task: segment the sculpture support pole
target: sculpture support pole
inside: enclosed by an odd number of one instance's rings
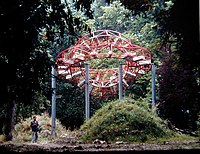
[[[152,65],[152,107],[153,111],[155,111],[156,99],[156,87],[155,83],[156,69],[154,62]]]
[[[52,116],[51,114],[52,118],[52,127],[51,134],[54,138],[56,135],[56,72],[54,66],[52,66]]]
[[[90,116],[90,109],[89,94],[89,87],[90,89],[89,84],[89,64],[87,63],[85,63],[85,110],[86,120],[89,120]]]
[[[120,62],[119,69],[119,98],[120,100],[124,97],[122,95],[123,93],[123,89],[122,76],[122,65]]]

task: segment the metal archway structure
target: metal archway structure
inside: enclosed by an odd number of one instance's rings
[[[130,82],[132,82],[139,76],[145,74],[145,70],[146,71],[151,69],[151,54],[146,48],[133,44],[130,39],[127,38],[118,32],[110,30],[98,30],[85,35],[76,42],[75,45],[62,51],[57,55],[56,60],[57,72],[58,76],[68,80],[76,83],[81,88],[85,88],[85,69],[84,64],[90,62],[90,67],[89,71],[90,77],[89,76],[90,90],[90,94],[97,97],[110,97],[114,95],[118,94],[119,74],[118,67],[119,63],[123,63],[122,70],[122,74],[123,88],[124,90],[128,87]],[[104,64],[109,64],[107,66]]]

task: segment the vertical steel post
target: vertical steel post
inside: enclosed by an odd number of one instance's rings
[[[155,111],[156,99],[156,87],[155,80],[156,76],[155,78],[156,74],[156,68],[154,62],[152,65],[152,107],[153,111]]]
[[[89,87],[90,89],[89,84],[89,64],[87,63],[85,63],[85,110],[86,120],[89,120],[90,116],[90,109],[89,94]]]
[[[51,71],[52,75],[52,127],[51,134],[54,138],[56,135],[56,72],[54,66],[52,66],[52,73]]]
[[[120,62],[119,69],[119,99],[121,100],[123,97],[123,89],[122,76],[122,65]]]

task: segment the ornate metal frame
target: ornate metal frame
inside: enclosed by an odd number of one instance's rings
[[[119,63],[123,63],[122,71],[123,91],[128,87],[130,82],[135,80],[135,78],[146,73],[144,72],[151,69],[151,54],[146,48],[133,44],[130,39],[125,37],[117,31],[107,30],[98,30],[85,35],[77,41],[75,45],[62,51],[58,54],[56,58],[57,72],[58,76],[62,77],[73,82],[77,83],[80,88],[85,88],[85,69],[84,64],[91,62],[89,72],[90,76],[89,80],[90,84],[90,94],[99,97],[111,97],[118,93],[118,88],[119,78],[118,67],[114,67],[113,63],[114,64]],[[112,65],[106,68],[101,66],[103,64],[102,60],[109,60]]]

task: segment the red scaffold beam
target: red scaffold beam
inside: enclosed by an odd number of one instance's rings
[[[118,68],[120,61],[123,61],[122,76],[123,86],[125,90],[129,85],[129,83],[136,79],[136,77],[145,74],[145,71],[151,70],[151,54],[146,48],[133,44],[130,39],[127,38],[118,32],[110,30],[99,30],[85,35],[76,42],[74,46],[64,50],[59,53],[56,58],[57,74],[65,79],[75,82],[81,88],[85,88],[85,72],[84,63],[90,61],[91,61],[91,67],[89,71],[90,76],[89,80],[90,86],[90,94],[99,97],[111,97],[114,95],[118,94],[119,75]],[[109,68],[104,66],[106,62],[103,61],[108,59],[108,63],[112,63]],[[118,62],[118,66],[114,67]]]

